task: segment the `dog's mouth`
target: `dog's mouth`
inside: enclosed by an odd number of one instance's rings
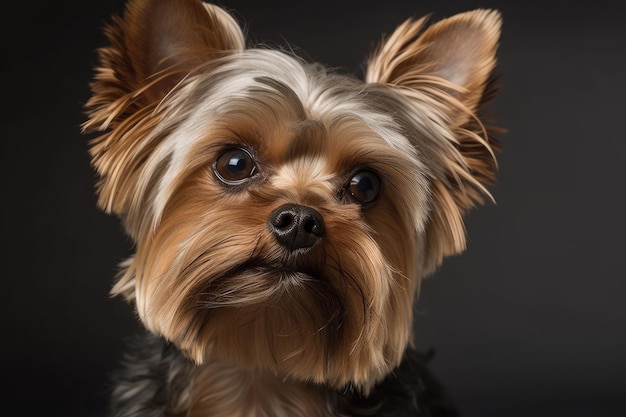
[[[285,262],[281,260],[274,260],[270,262],[260,259],[249,259],[205,280],[202,286],[197,293],[199,297],[199,303],[203,308],[237,306],[260,304],[273,304],[279,300],[285,300],[284,296],[294,296],[296,292],[304,291],[325,292],[332,291],[321,269],[293,262]],[[321,287],[327,288],[324,291]]]
[[[320,280],[323,275],[320,268],[289,259],[283,260],[275,260],[269,261],[261,259],[250,259],[225,272],[222,276],[225,279],[230,276],[235,276],[248,273],[259,274],[265,276],[276,276],[276,280],[287,279],[298,279],[296,278]]]
[[[261,270],[271,274],[274,273],[285,279],[296,278],[304,278],[317,280],[322,279],[322,274],[318,269],[299,265],[289,264],[281,262],[275,262],[259,268]]]

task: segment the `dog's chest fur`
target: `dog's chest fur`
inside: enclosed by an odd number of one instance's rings
[[[110,412],[114,416],[171,417],[177,416],[196,417],[291,417],[295,416],[318,417],[454,417],[459,414],[441,385],[434,377],[427,365],[433,354],[423,354],[411,349],[407,351],[401,364],[384,380],[375,386],[369,396],[364,397],[350,390],[336,391],[279,378],[258,372],[239,369],[219,362],[214,362],[198,367],[183,356],[175,347],[156,336],[147,333],[138,336],[133,340],[123,366],[114,375],[113,399]]]

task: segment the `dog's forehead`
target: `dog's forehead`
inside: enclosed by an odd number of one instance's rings
[[[286,139],[280,147],[275,145],[267,148],[270,150],[280,150],[277,154],[282,154],[292,159],[303,157],[311,156],[315,157],[323,154],[327,151],[328,143],[328,133],[326,127],[320,120],[305,119],[288,125]]]
[[[368,166],[382,171],[393,171],[400,165],[413,172],[424,171],[422,164],[402,125],[395,119],[398,112],[393,110],[393,94],[371,88],[363,82],[350,77],[331,73],[318,66],[311,66],[285,54],[274,51],[257,51],[253,50],[234,57],[228,57],[222,65],[191,78],[166,103],[166,116],[160,130],[169,132],[161,149],[171,156],[169,167],[161,183],[168,184],[189,166],[190,159],[197,160],[197,154],[214,159],[225,147],[240,146],[248,148],[276,172],[283,165],[304,159],[316,160],[316,164],[300,166],[298,171],[324,168],[324,176],[310,175],[317,179],[329,174],[345,176],[357,169]],[[181,114],[187,113],[182,123]],[[170,187],[163,186],[164,193]]]
[[[219,120],[233,128],[233,135],[256,143],[260,149],[267,148],[270,154],[295,156],[311,153],[326,152],[329,145],[335,152],[346,146],[354,147],[363,145],[362,141],[375,142],[410,153],[414,151],[395,118],[397,114],[392,109],[380,104],[381,92],[368,89],[368,85],[352,76],[333,73],[317,65],[310,65],[282,52],[269,50],[250,50],[233,57],[228,57],[224,64],[213,70],[200,75],[191,92],[183,93],[193,98],[188,101],[194,108],[194,124]]]

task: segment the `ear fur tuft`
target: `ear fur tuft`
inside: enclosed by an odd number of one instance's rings
[[[407,20],[385,39],[369,60],[366,75],[366,82],[386,84],[394,89],[410,103],[431,106],[441,115],[439,123],[448,125],[450,133],[449,138],[431,138],[445,141],[446,154],[438,156],[437,167],[433,172],[441,172],[432,178],[433,207],[427,227],[427,271],[432,272],[446,256],[462,252],[466,245],[463,218],[466,211],[477,204],[483,204],[485,196],[493,200],[486,186],[494,184],[497,167],[496,154],[501,148],[492,135],[502,130],[487,125],[488,120],[481,113],[482,109],[497,93],[496,77],[492,74],[496,64],[496,52],[499,40],[501,24],[500,12],[493,10],[477,9],[444,19],[427,27],[429,16],[416,20]]]

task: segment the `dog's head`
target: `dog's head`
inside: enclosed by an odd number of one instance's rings
[[[290,377],[340,387],[351,384],[365,391],[397,365],[411,340],[413,304],[422,278],[433,271],[445,256],[461,252],[465,245],[463,213],[490,195],[485,188],[494,179],[496,147],[478,113],[481,105],[493,91],[490,85],[501,21],[496,11],[478,10],[460,14],[428,26],[426,19],[406,21],[384,40],[369,60],[365,80],[333,72],[278,50],[246,48],[244,36],[237,22],[223,9],[195,0],[131,0],[123,15],[105,29],[111,44],[99,50],[100,64],[92,86],[85,133],[97,133],[91,143],[92,162],[98,174],[99,206],[121,217],[136,246],[136,255],[127,262],[112,292],[135,302],[139,317],[147,328],[171,341],[196,362],[218,359],[268,370]]]

